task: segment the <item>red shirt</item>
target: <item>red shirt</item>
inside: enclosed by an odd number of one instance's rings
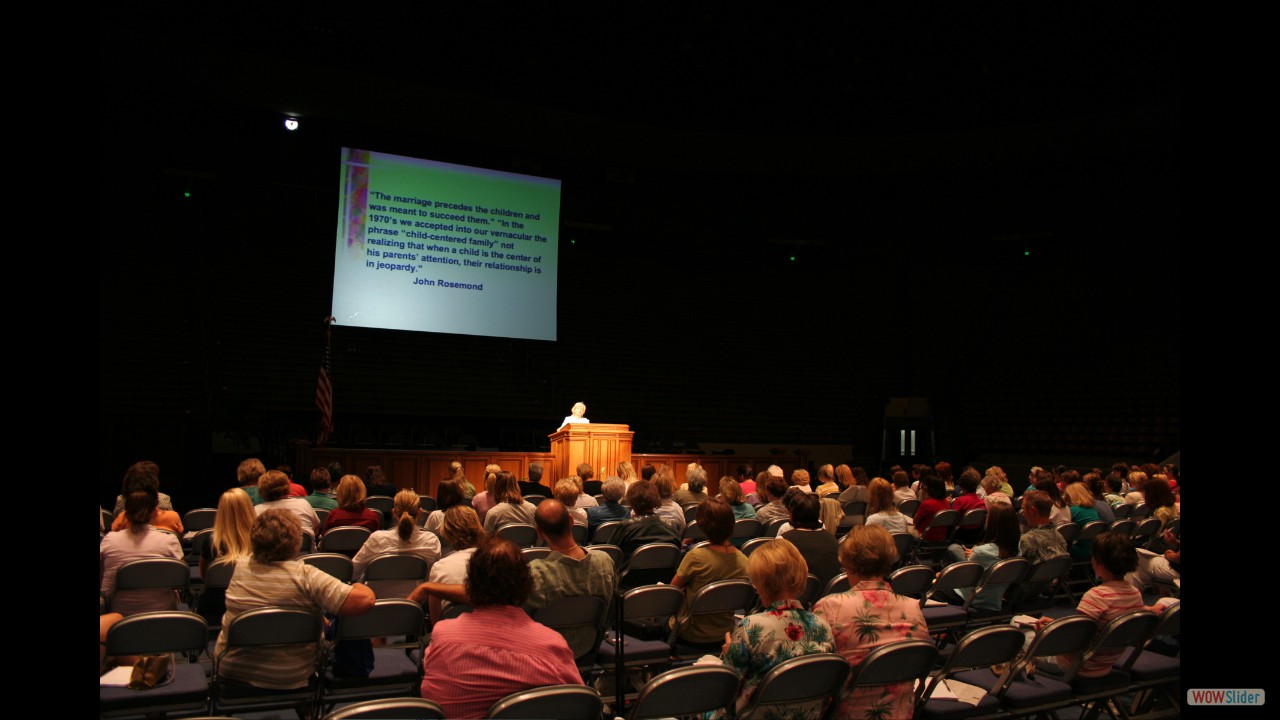
[[[950,508],[948,501],[928,498],[922,501],[913,519],[916,528],[925,528],[938,512]],[[923,540],[929,542],[940,542],[946,539],[948,528],[943,527],[939,528],[931,528],[923,533]]]

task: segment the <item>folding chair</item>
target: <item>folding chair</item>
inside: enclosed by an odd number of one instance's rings
[[[757,548],[763,544],[768,543],[775,538],[769,537],[756,537],[745,542],[740,549],[744,555],[749,556]]]
[[[1160,622],[1158,616],[1146,609],[1136,609],[1125,612],[1113,619],[1104,626],[1084,654],[1083,660],[1063,674],[1063,680],[1071,685],[1075,701],[1086,708],[1082,717],[1091,718],[1101,711],[1105,711],[1113,718],[1124,716],[1116,697],[1130,686],[1130,673],[1114,664],[1106,675],[1094,678],[1080,677],[1079,672],[1090,657],[1101,651],[1109,651],[1127,647],[1135,652],[1141,649]]]
[[[1007,623],[1013,616],[1010,599],[1013,591],[1031,572],[1031,564],[1023,557],[1010,557],[999,561],[989,567],[963,605],[969,616],[966,626],[972,628],[997,623]],[[989,589],[994,592],[1000,585],[1004,587],[999,592],[1000,609],[990,610],[974,607],[973,603],[983,592]]]
[[[365,569],[364,582],[373,590],[376,598],[406,598],[416,587],[427,579],[431,564],[418,555],[406,554],[388,554],[374,558]]]
[[[1149,517],[1140,521],[1134,530],[1130,537],[1132,545],[1136,548],[1145,546],[1161,529],[1162,524],[1159,518]]]
[[[1055,709],[1072,704],[1073,692],[1070,684],[1044,671],[1029,677],[1025,673],[1029,664],[1039,657],[1079,654],[1087,647],[1097,633],[1097,624],[1092,618],[1082,615],[1071,615],[1053,621],[1038,631],[1027,650],[998,677],[988,669],[968,670],[953,675],[960,681],[986,689],[998,699],[1002,710],[1017,716],[1028,716],[1051,712]]]
[[[558,632],[565,637],[580,672],[588,674],[595,663],[602,637],[606,602],[598,596],[566,596],[534,611],[532,615],[534,620]]]
[[[930,563],[934,563],[938,554],[946,550],[951,542],[951,537],[958,525],[960,517],[956,510],[944,509],[937,512],[930,521],[927,527],[918,529],[922,537],[917,544],[917,555],[921,557],[927,557]],[[928,541],[924,539],[929,530],[944,529],[945,537],[939,541]]]
[[[686,524],[681,539],[686,540],[699,541],[706,540],[706,536],[695,520]]]
[[[813,605],[821,596],[821,592],[823,589],[817,576],[812,573],[808,573],[805,588],[798,599],[800,600],[806,609],[812,609]]]
[[[903,514],[913,518],[921,502],[919,499],[908,499],[897,504],[899,511]]]
[[[588,526],[574,523],[571,528],[571,533],[574,540],[578,545],[585,545],[588,541]]]
[[[302,562],[315,567],[344,583],[350,583],[353,576],[353,567],[351,557],[338,553],[328,553],[322,552],[305,555],[301,558]]]
[[[1148,649],[1152,641],[1161,636],[1176,636],[1180,634],[1180,603],[1174,603],[1160,614],[1158,622],[1145,646],[1126,649],[1116,661],[1116,667],[1130,675],[1129,691],[1135,693],[1132,704],[1128,709],[1121,708],[1126,718],[1138,714],[1145,718],[1177,716],[1180,706],[1180,699],[1175,691],[1180,679],[1180,659],[1175,655],[1159,654]],[[1158,712],[1153,712],[1153,707],[1161,698],[1165,701],[1166,709]]]
[[[422,606],[405,598],[377,599],[371,610],[360,615],[339,619],[334,641],[403,637],[411,644],[411,648],[382,646],[373,648],[374,664],[372,672],[366,677],[338,677],[330,667],[324,670],[320,691],[322,708],[330,708],[339,703],[416,694],[421,680],[420,660],[425,640],[425,615]]]
[[[609,544],[615,531],[622,525],[622,521],[608,521],[598,526],[592,536],[591,540],[593,544]]]
[[[737,716],[738,720],[753,720],[779,716],[825,718],[838,697],[852,670],[849,663],[841,654],[817,653],[788,659],[769,670],[761,680],[747,706]]]
[[[909,565],[916,564],[917,555],[916,550],[917,542],[917,538],[908,532],[896,532],[890,534],[894,541],[896,549],[898,553],[898,559],[894,567],[904,567]]]
[[[789,522],[789,519],[781,518],[772,521],[764,526],[760,533],[760,537],[771,538],[776,538],[781,527]]]
[[[931,636],[938,636],[939,648],[949,639],[954,640],[957,630],[965,626],[969,621],[969,614],[964,607],[947,603],[952,594],[943,592],[966,588],[973,588],[980,582],[985,570],[978,562],[966,561],[949,564],[939,574],[928,594],[921,601],[921,611],[928,625],[928,631]],[[934,604],[929,601],[939,602],[943,604]]]
[[[697,643],[680,640],[681,634],[692,618],[702,615],[744,613],[753,606],[756,601],[755,591],[748,579],[740,578],[711,582],[695,592],[689,603],[687,613],[678,619],[671,631],[668,641],[671,647],[673,657],[681,659],[695,658],[709,652],[718,653],[723,643],[722,638],[709,643]]]
[[[619,588],[628,589],[638,586],[671,581],[680,561],[680,549],[669,543],[650,543],[637,548],[626,564],[626,568],[619,577]]]
[[[318,547],[319,552],[328,552],[339,553],[352,558],[357,553],[371,534],[367,528],[356,526],[340,526],[329,529],[321,538]]]
[[[531,547],[537,544],[537,531],[534,526],[522,523],[512,523],[500,527],[496,532],[497,535],[514,543],[520,547]]]
[[[174,653],[175,661],[187,654],[195,654],[207,650],[208,630],[204,619],[198,614],[187,611],[160,611],[139,613],[118,622],[109,629],[106,641],[106,653],[113,657],[151,654]],[[135,690],[124,687],[100,687],[99,717],[110,718],[165,713],[199,713],[208,706],[209,688],[202,665],[194,662],[174,663],[172,682],[151,689]]]
[[[382,529],[386,529],[394,504],[394,500],[392,497],[377,495],[377,496],[367,496],[365,503],[368,508],[379,512],[382,518]]]
[[[888,581],[895,594],[921,599],[928,593],[934,583],[934,574],[929,567],[918,565],[908,565],[891,572]]]
[[[318,701],[320,685],[316,672],[312,672],[305,687],[287,690],[261,689],[246,682],[223,676],[223,664],[228,652],[241,649],[298,646],[308,646],[314,648],[314,668],[320,668],[323,648],[320,642],[322,625],[320,617],[301,610],[275,607],[267,607],[248,611],[238,616],[228,625],[222,651],[214,655],[210,711],[217,714],[231,709],[235,713],[313,705]]]
[[[551,548],[546,546],[541,546],[537,547],[526,547],[521,549],[522,557],[526,563],[531,562],[536,559],[544,559],[549,556],[551,552]]]
[[[679,612],[684,600],[684,591],[671,585],[647,585],[626,591],[619,596],[615,626],[613,633],[608,633],[599,647],[598,661],[608,674],[611,670],[615,681],[616,695],[615,712],[621,712],[628,697],[626,690],[628,668],[664,668],[670,664],[671,648],[667,641],[668,621]]]
[[[664,718],[693,715],[720,710],[731,710],[735,703],[739,684],[739,680],[735,672],[722,665],[693,665],[667,671],[649,680],[640,691],[627,716],[628,720],[643,720],[649,718]]]
[[[558,720],[600,720],[604,702],[594,689],[583,685],[551,685],[517,692],[504,697],[492,705],[485,716],[491,720],[536,720],[554,717]]]
[[[761,534],[762,527],[761,523],[757,520],[753,518],[740,518],[735,521],[734,528],[731,536],[733,540],[743,542],[757,537]]]
[[[198,508],[189,511],[183,516],[182,525],[187,534],[193,534],[202,530],[213,528],[216,517],[217,508]]]
[[[839,593],[848,592],[851,588],[848,577],[843,571],[832,577],[828,582],[823,591],[823,596]]]
[[[317,518],[317,528],[323,527],[330,512],[328,509],[318,508],[314,508]],[[425,523],[425,512],[423,515],[423,520]]]
[[[969,670],[987,669],[999,663],[1012,663],[1022,649],[1025,637],[1020,629],[1006,624],[987,627],[976,630],[964,636],[947,659],[941,670],[934,674],[927,685],[922,685],[923,690],[917,700],[916,720],[950,720],[960,718],[970,719],[979,716],[993,716],[999,711],[999,700],[991,694],[985,695],[975,707],[952,699],[930,699],[936,688],[957,673]]]
[[[107,609],[111,611],[117,595],[123,591],[172,589],[178,591],[178,597],[187,598],[190,581],[190,567],[183,561],[171,558],[144,558],[127,562],[118,568],[112,597],[107,599]],[[176,598],[172,609],[187,609],[178,607]]]
[[[1072,558],[1068,555],[1061,555],[1032,565],[1030,573],[1011,593],[1012,600],[1011,609],[1015,615],[1043,611],[1053,606],[1054,583],[1056,580],[1056,587],[1067,594],[1069,599],[1074,603],[1074,596],[1071,592],[1068,581],[1069,572],[1072,566]],[[1048,597],[1044,596],[1047,591],[1051,593]]]
[[[349,705],[325,715],[322,720],[445,720],[444,709],[436,702],[420,698],[407,697],[403,698],[372,700]]]
[[[617,546],[608,544],[591,544],[583,547],[589,552],[600,552],[609,555],[613,561],[615,569],[619,568],[622,564],[624,558],[621,548]]]
[[[938,650],[930,641],[909,639],[892,642],[875,648],[864,657],[861,663],[853,668],[846,689],[846,694],[842,700],[851,695],[857,695],[866,688],[905,683],[913,683],[926,680],[938,656]]]

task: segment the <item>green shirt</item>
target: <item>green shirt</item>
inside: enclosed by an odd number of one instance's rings
[[[729,553],[721,552],[706,546],[688,552],[680,564],[676,574],[684,580],[686,596],[680,617],[686,616],[692,604],[692,599],[702,587],[717,581],[738,578],[747,578],[748,558],[735,548]],[[731,630],[734,622],[733,612],[705,614],[692,617],[684,627],[680,637],[686,641],[698,643],[723,641],[725,633]]]

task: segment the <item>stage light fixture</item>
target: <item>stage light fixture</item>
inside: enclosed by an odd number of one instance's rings
[[[287,130],[292,131],[297,130],[299,126],[299,122],[297,118],[291,117],[286,117],[284,121],[284,125]]]

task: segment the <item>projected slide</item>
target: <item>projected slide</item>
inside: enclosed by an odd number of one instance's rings
[[[556,300],[560,181],[356,149],[343,148],[332,313],[337,325],[547,340],[556,340]]]

